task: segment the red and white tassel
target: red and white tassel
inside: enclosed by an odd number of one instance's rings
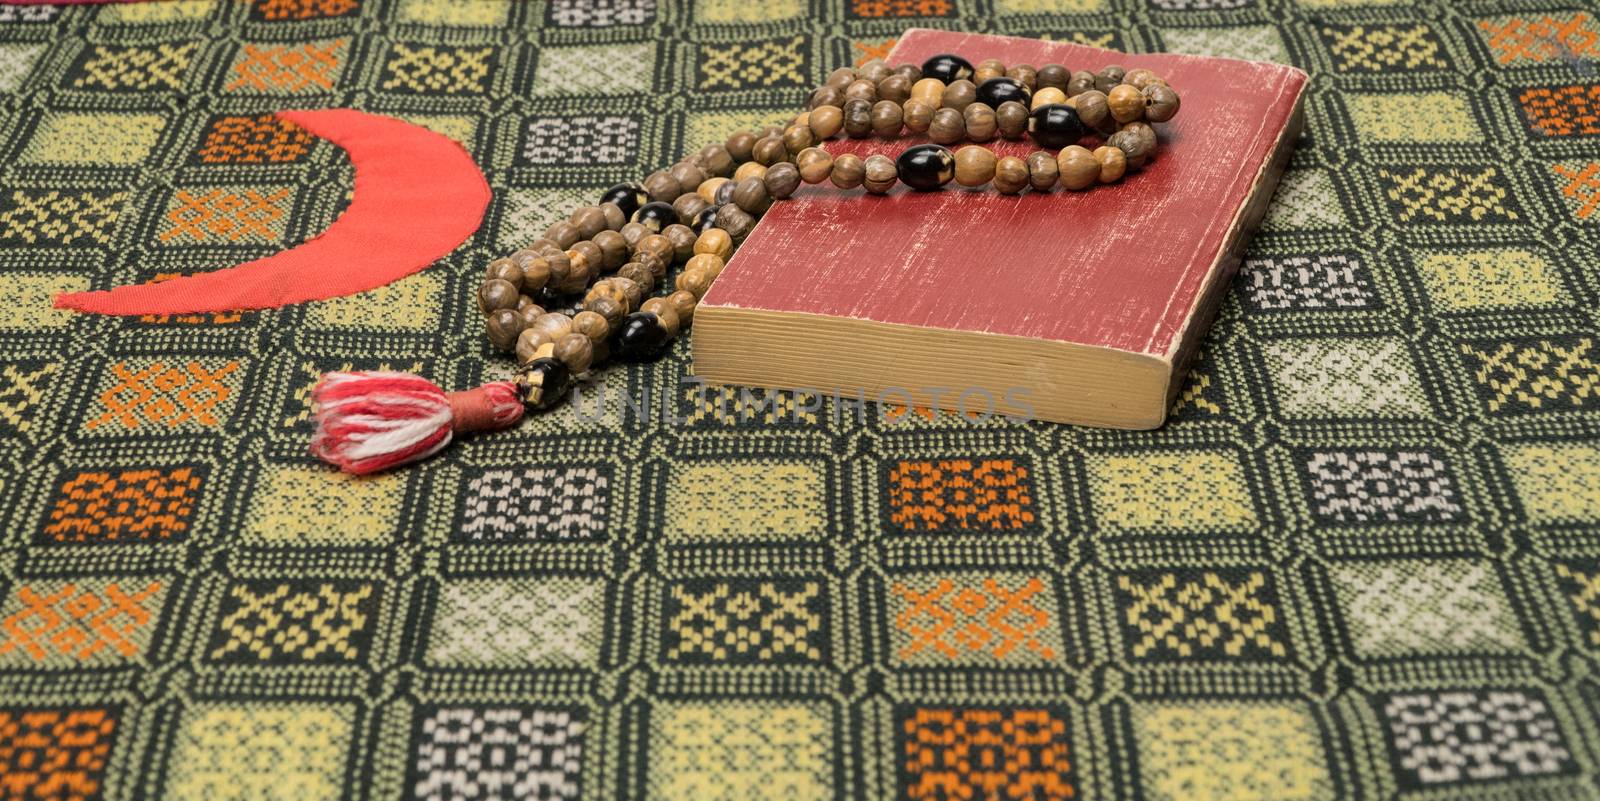
[[[449,444],[455,433],[509,428],[519,422],[525,409],[515,383],[500,381],[462,392],[447,392],[421,376],[397,372],[335,372],[324,375],[311,394],[317,426],[310,448],[315,455],[351,474],[369,474],[429,457]]]

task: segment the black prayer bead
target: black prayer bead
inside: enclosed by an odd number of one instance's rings
[[[955,158],[948,148],[935,144],[922,144],[906,149],[896,158],[896,168],[899,180],[915,190],[926,191],[938,189],[953,179],[955,172]]]
[[[1037,144],[1043,148],[1058,149],[1073,144],[1086,135],[1088,131],[1075,109],[1064,104],[1049,104],[1034,110],[1029,120],[1028,131]]]
[[[612,351],[622,360],[638,362],[651,360],[661,355],[671,343],[671,335],[653,312],[633,312],[626,316],[620,325]]]
[[[631,217],[631,221],[640,223],[655,233],[659,233],[668,226],[678,222],[678,216],[676,211],[670,203],[659,201],[644,203]]]
[[[615,203],[623,213],[625,217],[631,219],[641,206],[650,201],[649,197],[639,185],[631,183],[623,183],[608,189],[599,199],[598,204]]]
[[[1031,92],[1021,81],[1008,77],[994,77],[977,87],[976,94],[977,102],[983,103],[993,109],[998,109],[1001,104],[1008,101],[1015,101],[1029,106],[1031,101]]]
[[[521,369],[516,380],[525,405],[535,410],[547,409],[559,402],[564,395],[570,383],[570,369],[556,358],[544,357],[536,359]]]
[[[923,63],[921,70],[924,77],[936,78],[948,84],[957,80],[970,79],[975,71],[971,63],[965,59],[953,54],[934,55]]]

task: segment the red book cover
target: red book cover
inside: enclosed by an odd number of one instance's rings
[[[1152,69],[1182,95],[1182,109],[1174,120],[1157,126],[1161,141],[1156,159],[1116,185],[1013,196],[950,185],[943,191],[920,193],[898,187],[886,197],[821,185],[803,187],[791,200],[775,204],[737,252],[696,311],[693,347],[696,374],[710,382],[830,390],[932,404],[931,387],[983,387],[1002,411],[1064,422],[1132,428],[1158,427],[1285,166],[1300,128],[1305,72],[1282,65],[1172,54],[1128,54],[1080,45],[1001,36],[914,30],[905,33],[887,60],[892,65],[954,52],[974,63],[987,59],[1094,71],[1111,64]],[[824,144],[831,152],[894,155],[926,138],[909,134],[893,141],[836,139]],[[1028,139],[985,143],[999,155],[1024,156],[1040,148]],[[1008,409],[1005,398],[1025,389],[1025,401]],[[937,403],[955,409],[954,395]]]

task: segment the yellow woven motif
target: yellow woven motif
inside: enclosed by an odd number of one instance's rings
[[[1591,406],[1600,400],[1600,366],[1593,354],[1593,339],[1580,338],[1568,343],[1546,340],[1523,343],[1511,342],[1489,345],[1461,344],[1461,351],[1475,362],[1473,376],[1487,394],[1488,409],[1493,413],[1514,405],[1529,410],[1575,409]]]
[[[484,79],[488,76],[494,49],[490,47],[472,49],[462,48],[437,48],[426,46],[414,47],[397,43],[389,58],[379,87],[389,90],[400,89],[422,93],[482,92],[484,88]]]
[[[1515,221],[1521,218],[1517,212],[1507,207],[1508,190],[1497,184],[1500,176],[1496,167],[1489,166],[1478,168],[1434,167],[1417,167],[1409,169],[1379,169],[1379,176],[1388,186],[1386,194],[1399,222],[1408,222],[1421,219],[1445,222]]]
[[[1536,524],[1585,523],[1600,522],[1600,444],[1578,441],[1557,444],[1531,443],[1508,447],[1502,455],[1525,515]]]
[[[0,430],[8,429],[26,434],[35,432],[41,421],[37,411],[48,390],[45,382],[61,370],[60,363],[49,363],[35,367],[14,364],[0,365]]]
[[[113,228],[119,217],[122,205],[131,195],[128,191],[102,193],[89,190],[75,191],[50,190],[41,192],[14,190],[4,211],[0,213],[0,240],[14,240],[29,244],[45,243],[110,245],[112,238]]]
[[[1377,142],[1471,142],[1483,139],[1465,96],[1450,92],[1428,92],[1397,94],[1353,94],[1348,96],[1347,103],[1359,133],[1366,140]],[[1417,109],[1427,109],[1426,114],[1419,114]]]
[[[1567,596],[1580,625],[1586,628],[1586,643],[1593,648],[1600,649],[1600,569],[1589,571],[1566,564],[1556,564],[1556,572],[1559,577],[1566,580],[1568,591]]]
[[[667,625],[671,640],[666,652],[667,659],[676,661],[691,658],[714,662],[791,660],[818,661],[822,658],[819,635],[823,632],[823,618],[807,607],[820,596],[821,586],[814,581],[787,588],[770,581],[736,588],[728,583],[721,582],[702,589],[681,585],[672,587],[670,594],[674,610]]]
[[[1425,253],[1416,258],[1418,269],[1430,297],[1448,309],[1458,311],[1498,308],[1552,306],[1567,302],[1569,297],[1552,265],[1541,255],[1525,249],[1508,248],[1477,250],[1454,253]]]
[[[1441,69],[1449,67],[1439,41],[1427,24],[1409,25],[1357,25],[1345,27],[1326,26],[1321,31],[1331,51],[1336,68],[1342,71],[1379,72],[1390,69]]]
[[[1243,469],[1234,455],[1217,452],[1190,452],[1182,453],[1149,453],[1110,457],[1090,463],[1095,509],[1103,524],[1116,529],[1184,531],[1237,529],[1254,523],[1256,515],[1246,490]]]
[[[1240,580],[1231,580],[1209,570],[1197,580],[1181,580],[1177,574],[1167,573],[1145,580],[1126,575],[1118,577],[1118,587],[1133,598],[1124,611],[1125,623],[1140,636],[1129,648],[1136,659],[1167,652],[1183,658],[1206,652],[1217,652],[1231,658],[1251,653],[1275,657],[1287,656],[1287,647],[1274,636],[1273,628],[1280,618],[1276,606],[1261,597],[1267,581],[1263,573],[1251,572]]]
[[[726,44],[700,47],[700,89],[739,89],[788,83],[798,85],[805,84],[805,36],[796,36],[786,40],[774,40],[742,44]]]
[[[1134,719],[1144,790],[1151,801],[1325,801],[1334,798],[1315,721],[1301,705],[1215,703],[1149,707],[1136,711]]]
[[[197,49],[197,43],[190,42],[179,44],[160,44],[153,47],[118,48],[105,46],[95,46],[81,68],[83,74],[73,80],[72,85],[76,88],[119,90],[178,89]]]
[[[221,644],[212,648],[209,655],[213,660],[239,655],[264,662],[280,659],[311,661],[326,658],[351,661],[360,654],[354,638],[368,628],[371,618],[361,605],[375,593],[373,584],[363,583],[347,589],[329,581],[309,586],[296,586],[286,583],[257,588],[246,584],[235,585],[229,591],[231,610],[221,619],[219,627],[223,637]]]

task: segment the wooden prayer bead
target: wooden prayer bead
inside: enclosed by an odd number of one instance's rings
[[[673,178],[670,172],[662,170],[654,173],[647,177],[643,183],[643,187],[653,201],[669,202],[682,193],[682,188],[677,179]]]
[[[864,178],[864,164],[861,158],[853,154],[845,153],[834,158],[830,179],[835,186],[842,189],[850,189],[861,185]]]
[[[789,198],[801,183],[801,177],[797,167],[793,164],[788,162],[781,162],[771,166],[765,175],[763,181],[767,192],[775,201]]]
[[[646,267],[653,278],[659,280],[665,275],[669,267],[667,262],[649,253],[634,253],[630,261],[638,263]]]
[[[588,337],[580,333],[573,332],[562,337],[556,341],[553,353],[555,358],[565,364],[572,373],[582,373],[588,370],[592,363],[593,355],[593,343]]]
[[[885,99],[877,102],[871,109],[871,122],[872,130],[875,136],[886,139],[899,137],[903,122],[903,114],[901,105],[897,102]]]
[[[825,85],[813,91],[808,99],[808,107],[813,110],[826,106],[838,106],[843,103],[844,98],[842,90],[831,86]]]
[[[567,253],[577,263],[581,257],[584,269],[588,271],[588,277],[598,274],[604,262],[605,255],[602,249],[591,240],[577,242]]]
[[[686,326],[691,324],[699,299],[691,292],[683,290],[677,290],[667,296],[667,299],[679,317],[681,326]]]
[[[1089,149],[1076,145],[1071,145],[1060,150],[1057,156],[1057,163],[1060,183],[1065,188],[1072,191],[1084,190],[1094,185],[1100,173],[1100,165]]]
[[[1097,180],[1105,184],[1114,183],[1122,178],[1126,171],[1127,166],[1125,153],[1119,148],[1107,145],[1103,145],[1095,150],[1093,154],[1100,167]]]
[[[870,80],[858,79],[845,88],[844,95],[846,103],[852,100],[862,100],[873,104],[878,100],[876,84]]]
[[[569,247],[580,238],[578,229],[569,222],[565,221],[558,221],[550,226],[544,233],[544,238],[550,240],[563,250]]]
[[[995,78],[1004,77],[1004,71],[991,68],[978,67],[975,71],[971,80],[977,86],[981,86],[986,82]]]
[[[571,318],[564,314],[556,312],[540,315],[535,321],[532,328],[546,335],[553,343],[572,331],[572,323]]]
[[[756,143],[751,154],[757,163],[767,166],[787,160],[788,152],[781,135],[764,137]]]
[[[1008,101],[995,110],[997,130],[1000,136],[1010,140],[1021,139],[1026,132],[1029,118],[1029,108],[1018,101]]]
[[[627,221],[627,217],[616,203],[607,202],[599,205],[603,216],[605,217],[607,230],[618,231]]]
[[[740,208],[752,216],[758,217],[771,207],[772,199],[765,187],[764,179],[750,178],[738,182],[734,190],[733,202]]]
[[[976,85],[970,80],[957,80],[947,85],[941,98],[941,108],[951,108],[961,112],[969,104],[976,101],[977,96]]]
[[[644,288],[637,282],[618,276],[606,279],[622,290],[624,298],[624,307],[630,312],[637,310],[643,296]]]
[[[720,229],[708,229],[700,234],[695,243],[694,250],[695,255],[712,255],[724,260],[730,257],[732,252],[732,241],[727,232]]]
[[[735,166],[733,158],[724,145],[718,144],[712,144],[704,147],[698,152],[699,159],[701,163],[711,176],[725,176],[731,173]]]
[[[487,334],[493,347],[502,351],[509,350],[514,347],[518,337],[524,328],[523,319],[514,311],[510,309],[500,309],[490,313],[486,319],[485,326]]]
[[[891,69],[883,59],[875,58],[867,61],[855,68],[855,73],[859,79],[864,79],[877,83],[885,78],[891,73]]]
[[[813,109],[808,119],[808,124],[817,142],[829,139],[840,131],[843,125],[843,109],[836,105],[826,105]]]
[[[815,143],[815,137],[808,126],[798,125],[792,125],[784,131],[782,142],[785,148],[785,157],[791,153],[797,153]]]
[[[596,206],[580,206],[571,213],[568,220],[577,229],[580,240],[592,238],[595,234],[606,228],[604,213]]]
[[[902,75],[891,74],[879,82],[877,86],[877,93],[880,100],[888,100],[900,104],[905,102],[910,97],[911,81]]]
[[[520,332],[514,344],[514,350],[518,364],[526,364],[543,356],[553,356],[554,352],[553,341],[544,333],[536,329],[529,327]]]
[[[711,285],[713,279],[708,272],[698,269],[681,271],[677,276],[675,284],[676,289],[690,292],[698,298],[702,298]]]
[[[564,288],[569,286],[572,272],[571,259],[565,251],[548,253],[543,258],[548,267],[549,279],[547,285],[550,289],[560,292],[568,291]]]
[[[665,263],[672,263],[675,253],[675,248],[672,242],[667,236],[660,234],[651,234],[640,240],[635,250],[636,254],[651,256],[661,260]]]
[[[741,165],[736,172],[732,180],[732,184],[736,185],[740,182],[749,178],[760,178],[764,177],[767,167],[755,161],[751,161]],[[720,197],[714,199],[714,202],[720,201]],[[723,191],[731,191],[723,187]]]
[[[828,77],[825,82],[825,85],[833,87],[842,91],[846,86],[858,79],[855,70],[850,67],[840,67],[830,72]]]
[[[691,161],[686,160],[676,164],[670,169],[670,173],[679,185],[679,197],[682,193],[691,191],[710,176],[707,171]]]
[[[590,296],[585,298],[584,309],[600,316],[606,321],[609,330],[614,331],[626,313],[621,300],[606,294],[595,295],[591,292]]]
[[[651,266],[638,261],[631,261],[621,266],[616,275],[633,281],[643,287],[649,288],[655,286],[656,278]]]
[[[631,251],[637,248],[638,244],[644,237],[654,233],[647,227],[641,223],[635,222],[629,222],[622,227],[619,232],[627,243]]]
[[[1051,63],[1040,67],[1038,71],[1035,92],[1044,87],[1056,88],[1064,92],[1072,76],[1070,71],[1060,64]]]
[[[976,102],[967,106],[963,112],[963,123],[967,139],[973,142],[982,143],[993,140],[996,134],[998,126],[995,112],[986,104]]]
[[[1115,65],[1108,65],[1094,74],[1095,89],[1108,94],[1116,86],[1122,83],[1126,71],[1123,67]]]
[[[1096,88],[1094,74],[1087,71],[1080,70],[1072,73],[1065,90],[1068,97],[1073,97],[1085,91]]]
[[[593,341],[603,341],[609,335],[610,327],[605,318],[593,311],[583,310],[573,316],[573,330],[586,336]]]
[[[485,314],[504,309],[514,309],[517,305],[520,293],[518,287],[503,279],[487,279],[480,287],[478,294],[479,307]]]
[[[829,153],[821,148],[813,147],[799,153],[796,158],[796,164],[803,181],[809,184],[816,184],[828,179],[832,171],[833,159]]]
[[[908,82],[913,83],[922,78],[922,73],[919,65],[911,63],[903,63],[893,67],[893,74],[906,78]]]
[[[692,221],[706,208],[710,206],[710,202],[703,198],[696,192],[688,192],[679,196],[672,204],[680,221]]]
[[[946,87],[943,81],[935,78],[924,78],[913,83],[910,100],[915,100],[933,109],[939,108],[942,102],[942,98]]]
[[[1020,82],[1032,92],[1037,89],[1037,70],[1030,64],[1017,64],[1007,68],[1005,75]]]
[[[1146,101],[1143,95],[1139,90],[1128,84],[1120,84],[1112,89],[1107,95],[1108,106],[1113,117],[1118,123],[1127,123],[1142,119],[1145,109]]]
[[[614,270],[627,260],[629,249],[625,240],[619,232],[611,230],[599,232],[592,240],[601,252],[601,266],[604,271]]]
[[[548,283],[550,276],[548,262],[542,257],[534,257],[523,262],[521,267],[522,275],[521,290],[531,295],[537,295]]]
[[[995,189],[1004,194],[1015,194],[1029,186],[1029,172],[1026,162],[1019,158],[1010,156],[997,160],[993,182]]]
[[[711,274],[713,280],[720,275],[725,266],[725,260],[717,255],[709,254],[697,254],[684,263],[684,270],[695,269],[701,269]]]
[[[863,99],[854,99],[846,102],[843,108],[843,127],[846,134],[849,138],[865,138],[871,135],[872,131],[871,104]]]
[[[517,314],[523,318],[526,326],[531,326],[538,316],[547,311],[543,308],[528,295],[524,294],[519,299],[519,304],[516,310]]]
[[[643,302],[640,311],[653,313],[667,330],[670,336],[676,336],[680,330],[680,320],[673,305],[664,297],[654,297]]]
[[[984,81],[977,78],[977,73],[991,73],[995,76],[1004,76],[1007,66],[1004,61],[994,58],[989,58],[981,61],[974,67],[974,76],[972,80],[974,84],[981,85]]]
[[[1027,157],[1026,162],[1029,172],[1030,185],[1037,191],[1049,191],[1055,186],[1059,174],[1059,170],[1055,159],[1051,154],[1041,151],[1035,151]]]
[[[568,270],[562,281],[553,287],[558,291],[564,293],[572,293],[581,291],[599,273],[599,265],[597,261],[590,259],[587,250],[570,249],[564,254],[568,261]]]
[[[863,165],[863,187],[871,194],[886,194],[897,182],[897,173],[894,161],[885,155],[879,154],[874,154],[865,159]]]
[[[751,152],[756,140],[755,135],[748,131],[739,131],[728,138],[725,143],[725,147],[736,162],[741,163],[749,161],[751,156]]]
[[[964,117],[961,111],[953,108],[943,107],[935,111],[932,123],[929,128],[928,135],[931,140],[940,144],[950,144],[960,141],[965,138],[966,134]]]
[[[1036,109],[1042,106],[1068,102],[1068,98],[1062,90],[1051,87],[1041,89],[1034,93],[1029,108]]]
[[[994,179],[997,167],[997,157],[989,148],[973,145],[955,151],[955,179],[958,184],[967,187],[980,187]]]
[[[1127,156],[1129,167],[1142,168],[1154,154],[1158,143],[1157,137],[1152,126],[1142,122],[1132,122],[1125,125],[1107,140],[1107,144],[1118,147],[1123,150]]]
[[[905,102],[902,107],[903,124],[913,133],[922,134],[928,131],[935,113],[934,107],[915,99],[911,99]]]
[[[1098,90],[1090,89],[1074,97],[1074,107],[1083,123],[1090,128],[1095,128],[1101,125],[1110,115],[1108,96]]]
[[[485,277],[487,279],[500,279],[509,282],[520,292],[522,288],[523,276],[521,268],[508,257],[491,261],[487,267]]]
[[[1127,72],[1123,78],[1123,83],[1130,85],[1141,91],[1149,85],[1161,81],[1154,72],[1145,68],[1136,68]]]
[[[662,232],[673,248],[667,260],[673,261],[682,261],[690,257],[693,253],[693,246],[697,238],[697,233],[686,225],[677,224],[666,227]]]
[[[716,220],[717,227],[726,231],[736,241],[741,241],[755,227],[755,218],[731,202],[719,207]]]
[[[1180,98],[1176,91],[1163,84],[1150,84],[1145,87],[1143,91],[1145,106],[1145,119],[1151,122],[1159,123],[1166,122],[1173,118],[1179,110],[1180,104]]]

